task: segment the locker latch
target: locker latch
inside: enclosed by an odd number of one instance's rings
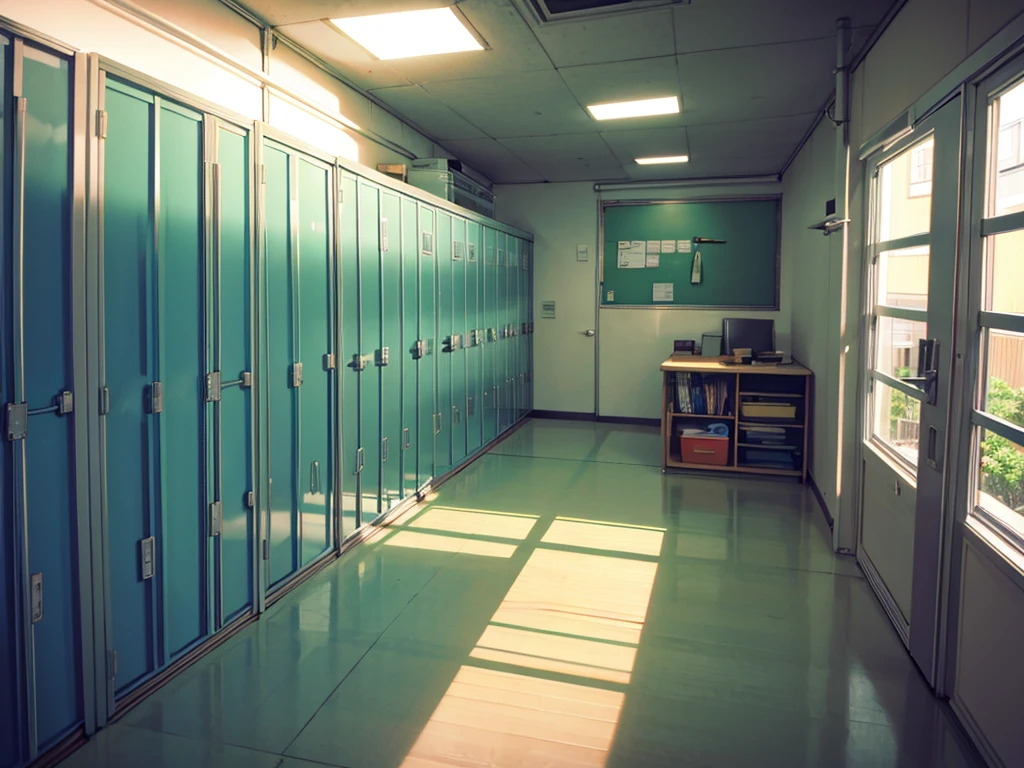
[[[151,414],[157,414],[162,412],[163,408],[163,399],[162,382],[158,381],[153,381],[148,388],[148,412]]]
[[[352,356],[352,360],[347,366],[356,371],[361,371],[365,369],[365,359],[360,355],[356,354]]]
[[[526,324],[525,322],[521,324],[521,335],[527,335],[528,331],[527,326],[527,322]]]
[[[425,340],[416,340],[411,350],[411,355],[414,360],[418,360],[425,357],[427,348]]]
[[[452,424],[456,425],[460,424],[461,420],[461,412],[457,406],[452,406]]]
[[[332,353],[328,353],[323,355],[323,366],[324,370],[334,370],[336,367],[336,356]]]
[[[140,551],[141,579],[144,581],[153,577],[155,573],[155,537],[151,536],[140,541]]]
[[[403,431],[403,439],[402,450],[408,450],[411,446],[410,429],[406,427]]]
[[[291,368],[291,383],[293,388],[301,387],[303,382],[303,364],[300,362],[295,362]]]
[[[364,450],[361,446],[356,453],[356,464],[354,474],[360,474],[364,468],[365,464],[365,457]]]
[[[494,328],[488,328],[486,332],[487,337],[488,341],[493,342],[498,341],[498,331]]]
[[[376,350],[374,360],[376,366],[381,367],[387,366],[389,363],[389,347],[383,347],[383,348]]]
[[[213,537],[219,535],[222,529],[222,501],[214,501],[209,506],[209,536]]]
[[[221,388],[221,373],[218,371],[207,374],[206,379],[206,402],[219,402],[221,399],[222,386]]]
[[[472,262],[476,261],[476,243],[468,243],[468,261]]]
[[[6,433],[8,441],[24,440],[27,435],[28,417],[28,403],[9,403],[7,406]]]
[[[477,330],[470,330],[467,335],[466,347],[469,348],[477,346]]]
[[[471,417],[475,414],[475,401],[474,397],[469,397],[467,401],[467,415]]]
[[[43,596],[42,573],[32,573],[30,578],[31,596],[31,624],[39,622],[43,617]]]
[[[248,371],[243,371],[241,374],[240,383],[240,387],[244,389],[251,388],[253,380],[252,373]]]
[[[255,509],[255,491],[248,491],[245,495],[245,504],[248,509]]]
[[[60,415],[65,415],[73,412],[74,406],[74,397],[72,391],[64,390],[57,397],[57,413]]]
[[[382,462],[387,462],[389,454],[389,441],[387,437],[383,437],[381,443],[381,458]]]

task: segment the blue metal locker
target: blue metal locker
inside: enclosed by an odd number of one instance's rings
[[[437,320],[437,337],[441,347],[436,363],[437,371],[437,387],[436,398],[438,417],[438,434],[436,443],[436,472],[439,477],[452,468],[453,462],[452,450],[453,446],[452,357],[459,341],[454,327],[452,281],[452,215],[438,210],[436,214]]]
[[[471,454],[481,447],[483,438],[482,397],[482,389],[483,323],[480,311],[481,241],[481,224],[471,220],[467,225],[466,272],[466,332],[470,342],[466,345],[467,391],[466,420],[467,424],[467,453]]]
[[[374,185],[360,181],[358,195],[359,320],[360,351],[362,370],[360,374],[360,447],[362,451],[360,463],[360,526],[372,522],[380,513],[380,493],[382,432],[380,395],[381,389],[381,328],[380,217],[380,189]]]
[[[360,468],[364,453],[361,446],[360,372],[363,364],[360,350],[358,201],[357,177],[338,168],[340,208],[338,267],[341,285],[340,304],[340,322],[341,328],[339,365],[341,389],[342,467],[341,482],[342,538],[352,534],[359,526],[360,488]]]
[[[422,487],[435,476],[436,462],[436,447],[438,438],[437,375],[436,361],[438,357],[436,309],[437,289],[435,213],[433,209],[420,203],[418,207],[419,253],[418,327],[417,378],[418,400],[417,416],[418,424],[418,460],[417,465],[418,487]]]
[[[381,466],[380,510],[383,514],[402,498],[402,361],[402,281],[403,253],[402,200],[397,194],[387,190],[381,190],[381,233],[379,269],[381,277],[381,328],[380,351],[375,362],[380,372],[380,398],[382,433],[379,451]]]
[[[466,220],[452,217],[452,325],[454,342],[451,354],[451,378],[452,384],[450,421],[451,427],[452,465],[459,465],[467,455],[467,416],[468,404],[466,350],[468,343],[468,328],[466,320]]]
[[[417,410],[418,404],[417,373],[419,364],[418,305],[419,266],[418,257],[419,240],[418,206],[414,200],[403,196],[401,202],[402,299],[402,340],[398,356],[401,366],[402,390],[402,428],[401,439],[402,493],[403,497],[414,495],[418,488],[417,472],[418,452],[418,429]]]

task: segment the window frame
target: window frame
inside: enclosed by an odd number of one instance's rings
[[[908,187],[907,198],[916,198],[930,196],[932,192],[932,187],[934,175],[934,137],[929,141],[921,142],[912,148],[909,160]],[[925,145],[930,143],[928,154],[929,163],[919,165],[915,162],[919,155],[924,155]],[[915,179],[915,172],[920,168],[927,168],[926,178]]]

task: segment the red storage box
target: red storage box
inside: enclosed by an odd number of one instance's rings
[[[680,435],[682,461],[686,463],[714,465],[724,466],[729,464],[729,438],[721,436],[690,436]]]

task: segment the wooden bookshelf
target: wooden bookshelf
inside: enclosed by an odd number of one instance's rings
[[[660,366],[663,376],[662,413],[663,471],[676,470],[743,473],[757,475],[797,478],[806,483],[807,469],[812,371],[797,363],[782,365],[729,365],[722,358],[676,357],[666,361]],[[682,461],[678,434],[687,421],[695,427],[711,422],[725,423],[729,428],[729,464],[723,466],[691,463]],[[703,377],[712,376],[725,381],[727,392],[727,414],[715,415],[679,412],[676,401],[676,373],[699,373]],[[742,410],[743,403],[765,405],[777,403],[780,410],[785,406],[795,409],[795,418],[743,417]],[[770,442],[751,440],[750,435],[766,428],[774,430]],[[791,463],[784,459],[792,456]]]

